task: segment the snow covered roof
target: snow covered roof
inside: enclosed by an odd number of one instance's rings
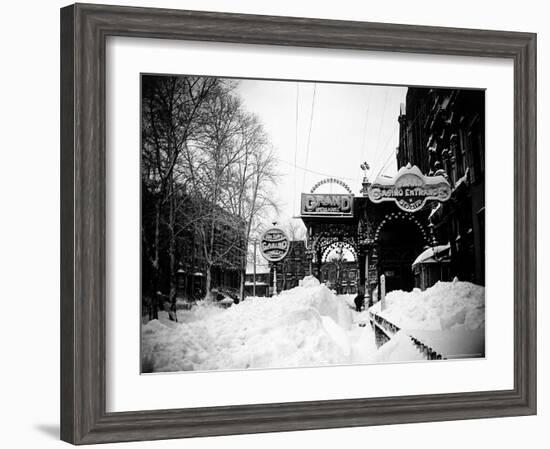
[[[257,288],[259,286],[267,286],[270,285],[264,282],[261,282],[257,281],[256,284]],[[245,281],[245,286],[253,286],[254,284],[255,283],[251,281],[247,281],[246,283]]]
[[[421,263],[435,263],[445,261],[448,255],[447,253],[450,248],[450,244],[448,243],[445,245],[440,245],[428,248],[419,255],[412,264],[413,267]]]
[[[435,208],[432,209],[429,215],[428,220],[430,220],[441,208],[441,203],[438,202]]]
[[[466,183],[468,182],[469,174],[469,168],[467,168],[463,176],[456,182],[455,186],[455,190],[457,190],[461,185]]]
[[[383,175],[379,175],[375,180],[373,184],[378,184],[388,186],[395,185],[397,180],[402,176],[406,174],[411,174],[416,176],[420,179],[425,181],[429,179],[429,184],[433,185],[441,183],[448,184],[448,182],[445,177],[440,175],[434,176],[426,177],[416,165],[407,164],[406,166],[402,166],[398,171],[393,177],[388,177]]]

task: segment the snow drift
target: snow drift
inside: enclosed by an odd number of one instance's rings
[[[178,311],[178,323],[169,321],[162,313],[159,320],[153,320],[142,326],[142,372],[152,372],[297,367],[420,360],[422,356],[405,333],[400,333],[380,348],[376,347],[374,332],[368,324],[368,312],[355,313],[351,296],[337,296],[314,277],[306,277],[299,287],[283,292],[272,298],[250,298],[225,310],[212,303],[203,302],[189,310]],[[424,292],[392,292],[387,295],[387,308],[381,314],[406,329],[467,329],[484,327],[484,311],[483,288],[467,283],[439,283]],[[378,304],[369,310],[377,310]]]
[[[300,286],[272,298],[252,298],[224,310],[212,304],[206,304],[196,307],[190,312],[179,312],[178,317],[183,322],[177,323],[155,320],[148,322],[142,329],[142,360],[146,371],[168,371],[234,369],[310,366],[349,363],[352,352],[351,341],[348,334],[352,324],[352,313],[345,301],[337,297],[324,285],[312,277],[307,277]]]
[[[403,329],[436,330],[464,329],[468,330],[485,329],[485,308],[484,287],[467,282],[462,282],[455,279],[453,282],[438,282],[433,286],[423,291],[415,289],[411,292],[406,292],[399,290],[388,293],[386,297],[386,308],[380,312],[380,303],[375,304],[370,310],[389,320]]]
[[[461,282],[456,279],[452,282],[439,282],[425,291],[415,289],[411,292],[395,291],[390,292],[386,298],[386,308],[380,312],[380,303],[376,304],[369,310],[378,314],[401,328],[400,334],[412,335],[446,358],[473,358],[485,356],[485,301],[484,288],[468,282]],[[386,345],[395,344],[396,334],[388,344],[382,346],[381,351],[387,351]],[[397,357],[397,353],[406,357],[406,353],[394,352],[392,357]]]

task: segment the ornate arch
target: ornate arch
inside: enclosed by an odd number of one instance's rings
[[[330,244],[326,246],[322,252],[321,260],[324,263],[328,263],[327,258],[329,254],[333,249],[338,248],[346,249],[352,253],[354,257],[355,261],[358,261],[358,257],[357,250],[354,245],[346,241],[338,241]]]
[[[334,235],[329,232],[321,232],[315,236],[312,245],[313,255],[316,262],[317,260],[317,254],[321,253],[321,261],[326,261],[326,257],[329,251],[336,247],[340,246],[349,250],[353,255],[356,261],[358,260],[358,251],[356,237],[350,236]]]
[[[335,178],[326,178],[316,183],[311,190],[310,193],[314,193],[321,185],[328,184],[337,184],[343,187],[349,194],[353,194],[353,193],[350,187],[343,181],[339,179]]]
[[[413,214],[406,212],[399,211],[397,212],[393,212],[386,214],[382,220],[377,225],[373,232],[372,238],[375,243],[379,243],[379,239],[380,233],[382,229],[388,222],[395,221],[409,221],[417,227],[421,234],[423,238],[425,243],[428,245],[435,246],[436,242],[434,235],[423,226],[417,218]]]

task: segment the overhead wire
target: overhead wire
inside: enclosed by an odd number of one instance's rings
[[[310,149],[311,133],[314,114],[316,91],[317,83],[314,83],[314,88],[312,98],[310,117],[308,136],[307,141],[306,150],[305,167],[307,171],[307,169]],[[303,182],[302,191],[305,187],[305,183],[306,173],[304,170]]]
[[[299,107],[299,82],[296,86],[295,128],[295,137],[294,162],[278,158],[279,161],[289,165],[294,168],[294,190],[293,194],[294,200],[294,204],[293,208],[295,211],[296,201],[296,170],[301,170],[304,172],[302,190],[304,190],[305,186],[306,173],[310,173],[322,176],[351,181],[361,181],[362,177],[344,177],[309,169],[308,165],[311,141],[312,126],[315,113],[316,93],[317,84],[314,83],[311,105],[309,123],[308,134],[306,146],[305,166],[297,165],[298,141]],[[360,150],[361,155],[364,155],[366,137],[369,120],[370,102],[371,93],[369,92],[367,107]],[[380,127],[376,146],[377,148],[381,137],[381,130],[387,107],[388,101],[388,91],[385,91],[384,103]],[[387,166],[391,159],[395,154],[396,149],[392,149],[377,172],[376,176],[372,179],[376,179]],[[399,128],[395,127],[382,149],[378,154],[383,155],[386,148],[397,132]],[[408,126],[412,126],[420,116],[417,114],[414,119]],[[377,156],[376,161],[382,160],[383,156]],[[379,164],[371,165],[374,167]]]
[[[398,148],[397,146],[396,148],[391,150],[386,160],[377,173],[373,180],[377,178],[387,166],[392,156],[394,156]],[[413,120],[410,124],[407,124],[407,127],[412,127],[420,116],[420,110],[416,115]],[[386,148],[390,141],[395,135],[397,131],[398,127],[396,127],[393,132],[389,139],[387,141],[385,145],[384,149]]]
[[[281,158],[277,158],[278,161],[286,164],[296,169],[304,171],[310,173],[326,177],[339,179],[342,180],[355,181],[359,181],[363,178],[359,177],[348,177],[336,175],[324,172],[322,172],[306,168],[302,166],[294,164],[294,163]]]
[[[296,174],[297,166],[298,139],[298,130],[299,108],[299,84],[300,83],[296,82],[296,93],[295,116],[295,137],[294,160],[294,177],[293,196],[294,200],[293,201],[293,212],[296,213],[296,184],[297,172]]]
[[[380,157],[380,153],[378,152],[382,129],[388,101],[388,89],[386,88],[384,96],[383,110],[382,111],[380,122],[379,130],[376,142],[375,149],[377,155],[373,165],[376,165],[379,161]]]
[[[368,89],[367,103],[367,107],[365,115],[365,121],[361,143],[361,145],[359,149],[359,159],[362,160],[364,159],[365,148],[365,144],[367,132],[368,117],[370,108],[370,101],[371,93],[370,86],[368,86],[369,90]]]
[[[384,163],[378,171],[376,175],[373,179],[373,180],[376,179],[387,166],[393,156],[395,155],[396,149],[392,149],[392,150],[388,155],[387,159],[384,162]]]

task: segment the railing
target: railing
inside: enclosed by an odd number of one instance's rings
[[[379,347],[388,342],[395,334],[401,330],[401,328],[385,318],[373,312],[369,312],[369,317],[371,325],[375,333],[376,346]],[[447,359],[442,355],[416,337],[408,332],[406,333],[416,348],[420,351],[425,359],[430,360],[436,360]]]

